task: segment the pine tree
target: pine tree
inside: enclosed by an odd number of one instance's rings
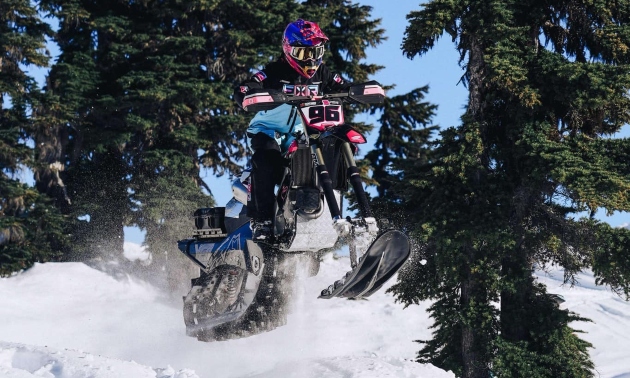
[[[579,339],[567,324],[580,318],[560,308],[532,276],[533,267],[557,264],[565,268],[565,279],[570,283],[581,269],[592,266],[599,282],[627,295],[629,266],[620,250],[627,246],[627,230],[610,228],[591,219],[573,220],[577,212],[603,209],[629,211],[628,141],[603,138],[628,122],[629,112],[627,93],[630,86],[628,44],[630,40],[628,2],[564,2],[432,1],[421,11],[411,13],[403,49],[409,57],[426,53],[446,31],[456,42],[469,92],[468,106],[460,127],[446,130],[428,164],[420,170],[417,181],[409,183],[405,200],[417,207],[415,232],[423,238],[421,253],[408,266],[394,290],[400,300],[408,304],[429,298],[436,301],[430,310],[435,321],[433,339],[426,342],[418,357],[465,377],[510,376],[592,376],[592,365],[587,352],[589,344]]]
[[[116,36],[125,26],[125,19],[119,14],[128,8],[128,4],[73,0],[66,1],[42,0],[42,7],[59,20],[59,29],[54,40],[60,47],[60,56],[48,76],[47,99],[52,107],[40,112],[42,120],[38,138],[44,144],[39,159],[46,163],[38,175],[40,188],[48,187],[57,197],[57,201],[74,221],[73,232],[73,258],[84,260],[96,258],[121,256],[124,238],[123,227],[129,219],[130,203],[127,193],[128,167],[124,154],[125,145],[129,140],[130,133],[112,99],[121,90],[113,78],[125,63],[116,53]],[[50,170],[51,166],[57,167],[55,171]]]
[[[430,148],[429,141],[439,126],[429,126],[431,120],[435,113],[437,106],[423,101],[425,95],[428,91],[428,85],[414,90],[406,94],[386,98],[383,105],[377,108],[382,112],[379,119],[379,136],[375,144],[376,149],[366,154],[366,159],[370,161],[373,172],[372,177],[378,184],[377,189],[379,196],[376,200],[381,206],[387,204],[380,200],[385,199],[393,205],[398,204],[405,198],[405,194],[396,192],[399,188],[404,191],[403,187],[398,184],[406,180],[413,180],[413,176],[422,166],[426,165]],[[393,210],[391,207],[387,212],[397,212],[391,216],[394,220],[405,213],[404,209]]]
[[[59,258],[59,252],[65,241],[63,225],[65,221],[46,197],[16,178],[19,171],[33,169],[35,165],[32,144],[33,123],[30,114],[37,105],[41,97],[35,80],[24,71],[31,67],[45,67],[48,63],[48,56],[45,50],[45,37],[51,35],[50,27],[40,19],[34,6],[27,1],[3,1],[0,5],[0,200],[0,277],[29,267],[35,262],[42,262]]]
[[[249,2],[222,1],[209,5],[203,2],[173,3],[152,2],[137,5],[138,9],[129,16],[137,18],[128,33],[127,53],[132,57],[127,71],[119,80],[125,94],[118,99],[120,108],[128,115],[124,121],[134,130],[134,135],[127,149],[132,167],[131,183],[132,197],[138,205],[134,212],[134,222],[147,232],[145,243],[153,255],[153,265],[165,270],[169,288],[176,291],[186,289],[192,265],[175,247],[175,241],[189,236],[191,224],[190,217],[195,208],[213,206],[212,191],[201,178],[202,165],[220,175],[240,170],[240,161],[246,154],[244,135],[248,115],[238,113],[236,104],[230,98],[233,87],[248,74],[245,65],[270,59],[265,54],[269,48],[268,34],[282,23],[282,19],[274,15],[285,12],[291,3],[253,4]]]

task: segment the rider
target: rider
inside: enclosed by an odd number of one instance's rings
[[[283,34],[282,45],[284,54],[277,60],[269,64],[235,89],[234,99],[240,106],[247,92],[255,88],[273,89],[288,94],[304,96],[317,96],[329,91],[338,91],[347,89],[352,85],[338,74],[332,73],[322,61],[325,50],[325,44],[329,39],[315,22],[299,19],[288,24]],[[251,223],[254,241],[267,241],[273,237],[272,220],[274,208],[274,187],[280,181],[287,162],[283,155],[297,132],[304,129],[293,105],[283,104],[271,110],[259,111],[250,122],[247,132],[249,146],[254,151],[251,161],[252,169],[250,179],[250,198],[248,198],[248,216],[252,218]],[[336,223],[343,223],[344,219],[337,219]]]

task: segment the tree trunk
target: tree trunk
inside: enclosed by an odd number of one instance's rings
[[[501,313],[500,326],[502,339],[512,342],[529,341],[529,331],[527,321],[531,315],[531,305],[533,297],[533,287],[532,266],[527,250],[523,247],[526,231],[521,224],[529,217],[533,208],[535,207],[537,191],[529,187],[522,185],[514,190],[511,207],[510,225],[516,237],[520,239],[509,255],[505,255],[502,260],[501,276],[507,285],[500,293],[501,303]]]
[[[484,72],[483,49],[477,38],[471,37],[471,46],[467,71],[469,82],[469,100],[467,112],[472,121],[479,124],[482,140],[485,140],[484,136],[483,117],[482,109]],[[487,378],[489,374],[487,357],[479,351],[479,338],[477,332],[482,329],[482,325],[477,323],[477,319],[469,319],[469,322],[462,325],[462,350],[463,378]],[[462,311],[468,311],[473,304],[487,299],[478,293],[479,289],[477,279],[470,271],[470,267],[466,267],[466,275],[462,281],[461,301]],[[468,245],[466,253],[469,261],[473,262],[476,258],[474,249]],[[478,188],[483,175],[479,169],[474,178],[472,178]],[[483,156],[479,156],[479,160],[483,162]]]
[[[467,65],[467,71],[469,91],[469,102],[467,108],[467,114],[471,116],[474,121],[483,122],[483,116],[482,108],[483,98],[483,85],[485,74],[483,56],[483,48],[477,38],[473,37],[472,36],[469,57],[469,61]]]
[[[502,277],[509,279],[510,283],[515,287],[515,290],[501,290],[501,337],[509,342],[528,341],[528,331],[525,320],[529,315],[530,310],[527,305],[532,297],[532,274],[528,264],[525,253],[516,248],[511,256],[506,256],[502,262]]]
[[[483,353],[480,353],[477,331],[481,329],[481,325],[476,323],[477,319],[472,319],[468,318],[462,325],[462,352],[463,374],[463,378],[489,378],[489,372],[487,368],[489,362],[484,360]],[[479,299],[478,287],[476,279],[468,267],[466,275],[462,281],[461,296],[461,310],[467,312]],[[467,247],[466,255],[468,255],[469,261],[473,261],[475,253],[472,247]]]

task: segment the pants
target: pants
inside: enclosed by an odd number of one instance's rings
[[[274,215],[274,206],[275,196],[274,189],[276,184],[280,184],[287,163],[287,159],[283,158],[281,152],[280,148],[276,140],[263,133],[258,133],[251,136],[251,147],[254,152],[251,162],[252,167],[251,176],[251,195],[248,200],[247,211],[248,216],[257,220],[264,219],[272,219]]]

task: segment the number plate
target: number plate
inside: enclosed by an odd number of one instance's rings
[[[342,105],[332,103],[328,101],[321,101],[323,102],[318,102],[312,105],[306,104],[300,108],[304,120],[307,126],[323,131],[327,128],[340,125],[344,123],[344,117]]]

